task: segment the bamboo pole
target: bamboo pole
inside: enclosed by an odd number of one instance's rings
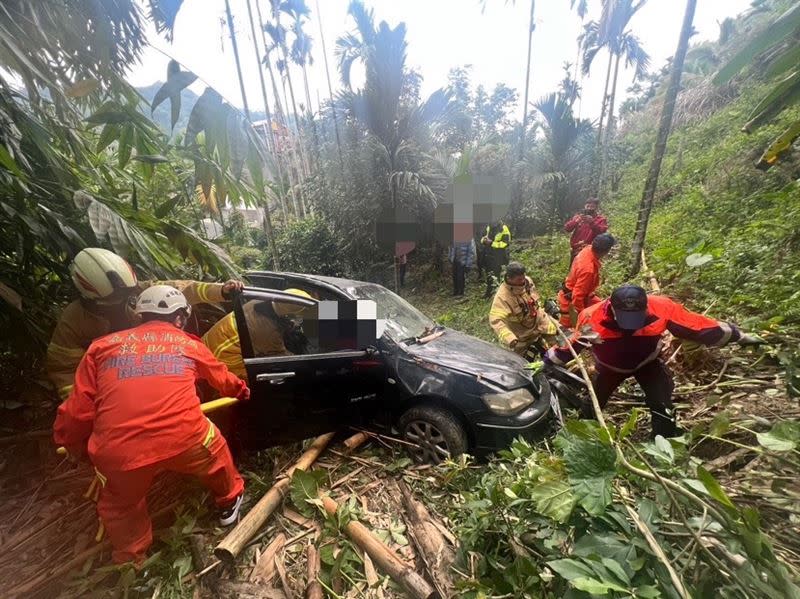
[[[377,564],[385,572],[394,580],[404,587],[411,597],[418,599],[440,599],[441,595],[424,579],[415,570],[412,565],[407,563],[372,534],[364,525],[357,521],[351,521],[344,527],[346,533],[355,544],[369,555]],[[331,516],[335,515],[339,507],[335,501],[328,496],[321,496],[325,511]]]
[[[406,484],[402,480],[397,483],[402,495],[403,504],[407,515],[408,528],[412,538],[419,551],[428,571],[429,577],[440,594],[446,597],[451,596],[454,586],[449,570],[455,556],[441,533],[436,527],[430,514],[426,507],[416,499]]]
[[[319,553],[313,543],[309,543],[307,549],[307,584],[305,592],[305,599],[323,599],[323,589],[318,579],[321,565]]]
[[[274,511],[279,507],[288,491],[291,476],[296,469],[305,470],[310,467],[326,447],[336,433],[328,433],[318,437],[294,465],[285,473],[284,477],[277,481],[236,526],[214,549],[215,556],[220,560],[231,562],[235,559],[263,525]]]
[[[369,439],[369,435],[363,431],[357,433],[346,439],[343,443],[349,453],[353,451],[365,443]]]

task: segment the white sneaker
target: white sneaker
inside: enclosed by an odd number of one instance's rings
[[[241,507],[243,500],[243,493],[239,495],[229,507],[220,509],[220,526],[228,526],[237,521],[240,507]]]

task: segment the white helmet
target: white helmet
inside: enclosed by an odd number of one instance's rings
[[[92,300],[107,300],[116,294],[120,295],[119,300],[127,299],[124,296],[137,289],[137,277],[130,264],[121,257],[111,251],[101,248],[85,248],[77,254],[70,267],[70,271],[73,282],[83,297]]]
[[[137,300],[135,310],[136,314],[140,315],[146,313],[166,315],[170,315],[181,309],[185,310],[188,316],[191,312],[191,308],[182,292],[172,286],[166,285],[153,285],[141,293]]]

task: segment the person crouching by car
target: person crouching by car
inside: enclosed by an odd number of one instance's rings
[[[527,356],[530,349],[540,341],[544,342],[543,349],[553,342],[556,332],[556,327],[539,304],[539,296],[531,279],[527,276],[525,267],[518,262],[512,262],[507,265],[503,282],[496,292],[489,314],[489,323],[502,344],[523,357]]]
[[[202,378],[223,395],[249,400],[248,386],[217,360],[198,338],[183,331],[191,311],[185,296],[172,286],[154,285],[142,292],[137,301],[135,310],[143,322],[139,326],[104,336],[91,343],[78,367],[70,397],[59,406],[54,426],[54,441],[67,449],[68,455],[78,459],[87,452],[101,482],[97,511],[112,544],[112,560],[118,564],[129,562],[141,565],[152,542],[152,525],[147,511],[146,495],[155,476],[166,470],[195,476],[209,489],[219,510],[220,524],[226,526],[235,522],[242,502],[244,483],[234,464],[227,442],[218,429],[202,413],[194,384]]]

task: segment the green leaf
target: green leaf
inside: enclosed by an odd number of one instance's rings
[[[613,448],[598,438],[584,437],[563,429],[555,439],[555,446],[562,451],[571,486],[576,500],[590,515],[599,516],[611,502],[611,482],[616,475],[616,454]]]
[[[595,574],[594,570],[581,561],[573,559],[560,559],[546,562],[549,567],[565,579],[569,581],[583,577],[593,577]]]
[[[731,500],[713,476],[701,466],[697,466],[697,474],[699,479],[712,497],[724,505],[735,509],[735,506]]]
[[[635,429],[637,423],[638,417],[645,411],[641,408],[635,407],[631,412],[627,420],[620,430],[619,435],[619,440],[622,440],[628,437]]]
[[[756,438],[760,445],[771,451],[780,452],[791,451],[797,448],[800,441],[800,422],[782,421],[774,425],[770,431],[763,433],[757,433]]]
[[[531,499],[535,501],[536,508],[538,512],[558,522],[565,522],[571,513],[575,502],[573,494],[569,483],[565,480],[550,480],[538,484],[530,490]]]
[[[633,596],[637,598],[646,599],[657,599],[662,596],[660,591],[657,587],[648,585],[643,585],[645,586],[640,586],[633,589]]]
[[[131,124],[127,124],[122,129],[119,137],[118,152],[118,164],[120,168],[124,168],[129,161],[132,149],[133,126]]]
[[[168,75],[167,80],[156,93],[151,104],[151,113],[165,100],[169,97],[171,104],[171,128],[173,130],[180,114],[181,102],[181,91],[196,81],[197,75],[190,71],[181,71],[177,62],[171,60],[168,66]]]
[[[105,125],[99,137],[96,151],[99,153],[109,146],[111,143],[117,139],[120,133],[120,125],[110,123]]]
[[[181,194],[176,194],[154,209],[154,216],[159,219],[168,216],[181,202],[185,197]]]
[[[326,475],[324,471],[308,471],[297,469],[292,475],[290,489],[290,495],[293,505],[297,508],[299,512],[308,517],[313,517],[315,511],[309,501],[318,499],[319,491],[319,486]]]
[[[600,581],[594,578],[585,577],[581,577],[570,580],[570,585],[579,590],[587,592],[594,595],[605,595],[612,590],[628,594],[628,589],[619,585],[609,582]]]
[[[746,66],[752,63],[753,59],[764,50],[780,42],[800,26],[800,5],[794,5],[754,37],[717,72],[712,81],[717,86],[728,82],[740,71]]]
[[[713,260],[713,256],[709,254],[704,254],[694,253],[687,256],[685,260],[686,264],[691,268],[696,268],[704,265]]]
[[[657,435],[654,442],[655,446],[660,453],[664,456],[666,461],[671,464],[674,462],[674,452],[671,443],[661,435]]]
[[[0,167],[1,165],[17,177],[24,177],[24,175],[6,147],[0,143]]]
[[[748,117],[748,122],[742,127],[743,131],[749,133],[756,128],[780,112],[786,106],[800,99],[800,68],[798,68],[776,84],[764,98],[757,104]]]
[[[144,163],[151,164],[161,164],[170,162],[169,158],[159,154],[137,154],[133,159]]]

